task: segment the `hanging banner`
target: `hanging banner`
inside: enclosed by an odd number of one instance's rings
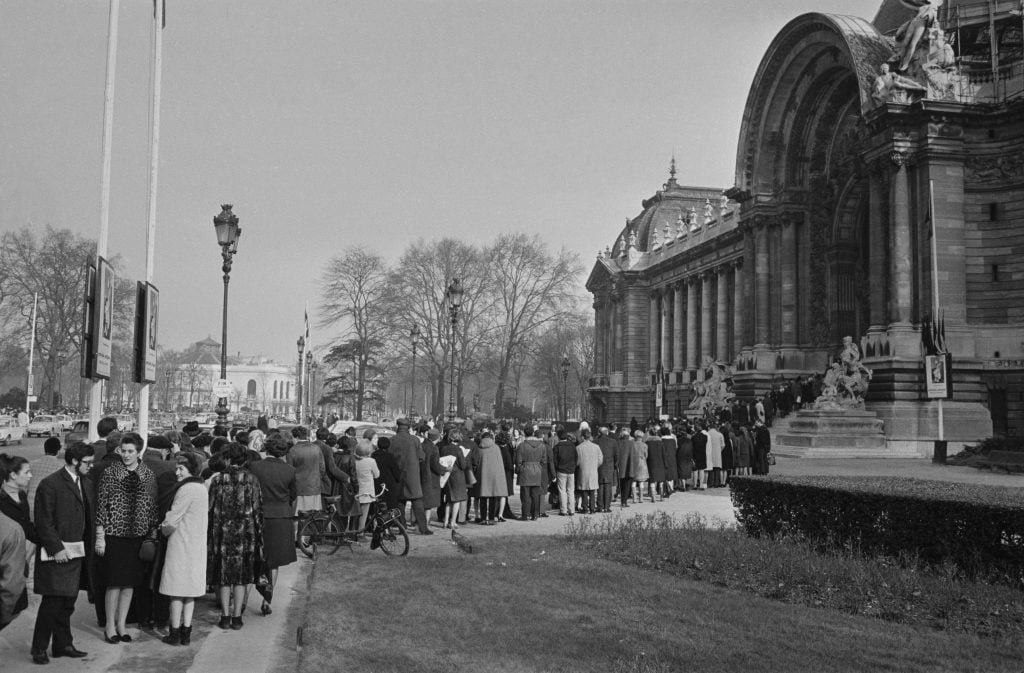
[[[90,263],[86,267],[83,307],[83,321],[81,333],[81,344],[80,377],[92,379],[92,364],[95,356],[92,336],[94,297],[95,299],[95,288],[96,266]]]
[[[951,353],[941,353],[936,355],[927,355],[924,359],[926,390],[926,398],[931,399],[950,399],[952,395],[952,388]]]
[[[113,294],[114,274],[111,265],[102,257],[98,257],[92,315],[92,330],[91,377],[98,379],[110,379],[112,352],[112,337],[114,318],[114,298]]]

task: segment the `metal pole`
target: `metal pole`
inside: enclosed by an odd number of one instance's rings
[[[164,2],[155,2],[152,77],[151,141],[149,175],[149,198],[146,261],[146,281],[151,283],[153,279],[154,254],[156,233],[156,213],[160,120],[162,59],[162,31]],[[150,384],[143,380],[139,392],[138,425],[144,444],[148,444]],[[143,371],[140,380],[145,378],[146,365],[145,348],[141,364]]]
[[[412,374],[411,389],[412,407],[415,407],[416,391],[416,360],[417,340],[414,337],[412,347]]]
[[[114,101],[119,8],[120,0],[110,0],[109,9],[107,51],[102,140],[100,222],[99,236],[97,240],[97,257],[106,257],[109,232],[109,221],[111,154],[113,123],[113,105]],[[88,442],[93,442],[98,439],[97,426],[102,413],[103,395],[103,379],[95,379],[91,382],[90,391]]]
[[[226,379],[228,298],[228,294],[230,267],[230,254],[228,250],[228,246],[224,246],[222,254],[224,259],[223,270],[223,281],[224,285],[223,296],[222,333],[220,379]],[[228,409],[226,396],[218,399],[216,427],[227,431],[227,419]]]
[[[456,352],[455,342],[457,322],[457,307],[450,307],[451,321],[451,343],[450,382],[449,408],[448,411],[449,422],[453,424],[456,416],[455,393],[455,350]]]
[[[35,292],[32,315],[32,326],[30,340],[30,350],[27,374],[26,389],[26,402],[25,411],[27,417],[30,411],[30,398],[34,393],[33,363],[34,359],[34,346],[36,335],[38,293]]]

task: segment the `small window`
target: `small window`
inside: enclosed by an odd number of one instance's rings
[[[992,282],[999,282],[999,264],[992,264],[991,267]]]
[[[988,135],[989,139],[995,139],[996,137],[996,130],[994,129],[989,129],[988,131]]]
[[[995,202],[991,202],[993,203],[989,203],[989,221],[998,221],[999,204]]]

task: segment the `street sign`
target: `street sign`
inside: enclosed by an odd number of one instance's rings
[[[37,402],[39,398],[35,395],[29,395],[28,398],[28,402],[33,403]]]
[[[220,398],[228,398],[232,393],[233,387],[230,381],[226,379],[218,379],[213,386],[213,392],[215,397]]]

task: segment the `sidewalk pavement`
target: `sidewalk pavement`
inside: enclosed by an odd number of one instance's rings
[[[313,564],[301,554],[297,562],[281,568],[274,594],[272,615],[260,616],[261,597],[255,590],[251,591],[243,619],[245,625],[240,631],[222,630],[216,627],[221,612],[210,594],[196,602],[191,646],[169,646],[159,641],[167,630],[153,631],[129,625],[127,634],[133,637],[132,643],[110,645],[103,641],[103,630],[97,626],[94,606],[87,601],[85,592],[80,593],[72,619],[73,645],[89,654],[83,659],[52,658],[48,666],[33,665],[30,655],[30,644],[40,597],[30,593],[29,608],[0,634],[0,670],[4,673],[39,673],[43,671],[73,671],[77,673],[121,672],[198,673],[263,673],[281,670],[294,670],[295,638],[296,617],[305,610],[306,579]]]

